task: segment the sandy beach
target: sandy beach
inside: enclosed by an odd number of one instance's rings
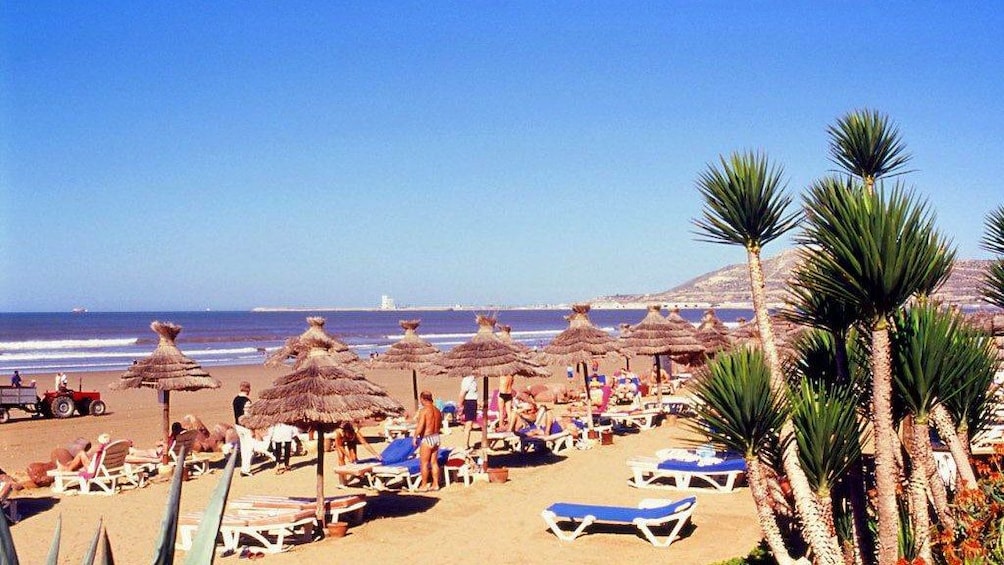
[[[400,562],[431,563],[476,559],[514,562],[641,563],[670,560],[682,564],[706,564],[746,554],[761,538],[751,497],[746,487],[725,495],[697,490],[698,506],[682,539],[663,549],[653,547],[630,526],[617,533],[599,529],[570,543],[557,540],[539,516],[542,510],[556,501],[633,506],[645,497],[678,499],[694,492],[634,489],[626,483],[630,474],[624,461],[631,455],[651,455],[658,449],[684,445],[681,440],[690,434],[682,423],[667,422],[655,429],[616,437],[613,445],[544,456],[503,454],[493,457],[493,465],[510,466],[510,482],[503,484],[476,483],[469,487],[455,484],[436,493],[381,492],[338,488],[330,470],[335,458],[326,458],[326,494],[356,492],[368,495],[365,520],[351,527],[346,537],[293,546],[289,551],[264,557],[268,563],[337,562]],[[124,491],[112,496],[54,495],[48,487],[18,492],[26,517],[11,529],[22,562],[41,562],[47,551],[58,516],[63,518],[60,563],[78,563],[101,519],[105,523],[117,563],[144,563],[152,557],[168,488],[166,481],[154,481],[146,488]],[[104,431],[116,438],[131,438],[138,446],[152,446],[160,434],[161,412],[153,390],[109,391],[108,386],[121,372],[71,374],[71,387],[81,378],[85,388],[101,390],[109,408],[107,416],[49,420],[24,418],[19,411],[1,428],[0,467],[21,478],[30,461],[47,460],[52,449],[80,436],[92,439]],[[218,422],[232,422],[231,400],[241,379],[253,383],[252,398],[288,369],[246,366],[210,368],[210,373],[224,383],[219,390],[171,394],[172,421],[192,412],[210,426]],[[277,475],[269,463],[257,465],[254,477],[234,477],[230,497],[248,494],[313,495],[315,482],[314,455],[293,458],[293,472]],[[203,509],[221,474],[217,471],[183,484],[182,511]],[[375,369],[366,375],[411,408],[411,373]],[[459,381],[419,376],[419,384],[439,398],[455,400]],[[448,448],[463,444],[461,429],[457,428],[443,440]],[[383,439],[377,426],[364,429],[378,450]],[[564,381],[564,368],[554,367],[553,382]],[[631,366],[640,368],[651,361],[639,357]],[[217,559],[220,563],[243,562],[234,556]],[[51,382],[51,375],[36,375],[39,383]]]

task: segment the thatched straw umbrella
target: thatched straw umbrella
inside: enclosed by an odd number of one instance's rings
[[[631,331],[632,327],[630,323],[620,323],[618,326],[618,349],[621,350],[621,354],[625,362],[625,368],[630,372],[630,355],[632,353],[624,348],[624,341]]]
[[[510,325],[500,325],[500,330],[498,334],[499,339],[504,343],[515,349],[520,353],[529,355],[533,352],[528,346],[521,342],[515,341],[511,334],[512,329]]]
[[[775,314],[770,316],[771,324],[775,334],[779,353],[783,359],[795,355],[794,345],[797,338],[806,328]],[[730,333],[734,345],[750,348],[762,348],[759,330],[755,321],[747,322],[742,318],[737,319],[740,325]]]
[[[122,376],[120,380],[111,384],[110,388],[117,390],[142,387],[156,389],[162,408],[163,417],[162,428],[165,445],[169,443],[170,427],[170,391],[192,391],[210,388],[218,388],[222,385],[219,380],[213,378],[197,363],[183,354],[176,345],[175,340],[183,327],[169,322],[153,321],[149,327],[159,335],[159,343],[151,355],[145,359],[134,362]],[[164,462],[168,455],[165,449]]]
[[[574,363],[577,369],[580,365],[585,386],[587,414],[587,425],[592,429],[592,409],[589,395],[588,362],[595,357],[603,356],[618,350],[617,341],[606,332],[593,325],[587,316],[591,308],[589,304],[574,304],[573,313],[568,317],[569,327],[557,335],[544,349],[545,358],[550,362],[563,364]]]
[[[697,339],[695,329],[675,311],[667,318],[661,316],[661,305],[649,305],[646,317],[632,328],[630,333],[624,340],[625,348],[637,354],[654,356],[654,369],[656,376],[657,397],[661,407],[662,399],[660,355],[668,355],[670,358],[684,356],[690,357],[703,352],[704,348]],[[672,367],[670,363],[670,375],[672,375]]]
[[[284,345],[267,359],[265,363],[268,366],[280,366],[290,359],[295,359],[293,369],[300,368],[311,348],[306,345],[306,341],[322,343],[323,347],[335,361],[341,365],[354,369],[362,369],[358,355],[350,349],[348,345],[328,333],[323,329],[327,319],[317,316],[305,318],[309,327],[302,335],[287,339]]]
[[[404,412],[404,407],[379,386],[365,379],[362,375],[342,366],[331,352],[328,341],[314,334],[300,339],[300,346],[309,348],[299,363],[300,367],[291,373],[276,379],[273,387],[261,391],[259,398],[250,404],[240,423],[248,428],[259,429],[282,423],[315,430],[317,442],[316,478],[317,482],[317,520],[324,528],[324,433],[333,430],[336,425],[345,421],[364,419],[379,419]]]
[[[450,377],[481,376],[483,380],[483,402],[482,449],[484,453],[482,460],[482,469],[486,470],[488,465],[487,442],[488,378],[509,375],[517,375],[529,377],[540,377],[547,376],[547,371],[527,358],[505,343],[494,334],[495,318],[479,314],[476,318],[478,325],[478,330],[471,340],[455,347],[439,356],[435,364],[424,371],[429,373],[440,372]]]
[[[709,355],[713,355],[719,351],[730,348],[732,344],[727,326],[717,317],[713,309],[708,309],[705,312],[701,322],[697,328],[696,335],[698,339],[704,346],[706,351]]]
[[[412,375],[414,408],[417,414],[418,403],[417,371],[429,368],[440,353],[438,349],[417,335],[417,329],[420,324],[420,320],[402,320],[398,323],[405,331],[403,338],[394,344],[383,354],[379,355],[370,362],[370,366],[375,368],[394,369],[411,369]]]

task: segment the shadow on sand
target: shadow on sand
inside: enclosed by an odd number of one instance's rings
[[[391,491],[384,491],[375,496],[367,497],[366,515],[367,519],[399,517],[422,513],[430,509],[438,503],[437,498],[413,494],[403,494]]]

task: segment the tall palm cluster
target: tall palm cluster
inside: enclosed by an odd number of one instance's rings
[[[741,350],[716,356],[696,385],[713,441],[746,456],[750,486],[767,543],[779,563],[791,563],[803,552],[817,564],[890,564],[904,559],[935,563],[932,534],[940,530],[950,538],[955,526],[952,493],[977,486],[969,455],[969,440],[988,425],[991,387],[996,366],[989,339],[965,323],[960,315],[927,299],[947,279],[956,255],[949,241],[937,229],[931,207],[900,181],[886,183],[885,178],[904,174],[911,158],[897,128],[880,112],[864,110],[848,113],[828,128],[830,159],[839,170],[808,185],[798,209],[785,191],[784,170],[761,153],[735,153],[708,166],[696,183],[706,205],[694,223],[700,240],[746,248],[755,316],[761,337],[762,351]],[[784,317],[811,328],[798,339],[792,355],[780,359],[767,307],[760,253],[764,245],[792,232],[802,260],[790,279],[790,294]],[[1001,257],[988,274],[984,294],[990,302],[1004,308],[1004,209],[1003,205],[989,216],[984,246]],[[950,451],[958,469],[959,484],[946,486],[936,473],[931,428]],[[786,512],[774,494],[789,485],[794,512]]]

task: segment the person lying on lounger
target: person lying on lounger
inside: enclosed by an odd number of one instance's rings
[[[553,416],[550,410],[543,406],[539,406],[532,400],[521,405],[511,425],[510,431],[529,437],[544,437],[548,435],[553,421]]]
[[[96,456],[102,452],[107,445],[111,442],[111,436],[107,433],[103,433],[98,436],[97,441],[89,450],[80,449],[72,458],[67,461],[60,459],[55,460],[58,469],[64,471],[75,471],[85,469],[90,469],[91,462]]]

